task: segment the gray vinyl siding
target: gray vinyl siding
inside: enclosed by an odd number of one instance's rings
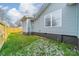
[[[76,13],[76,5],[70,6],[69,6],[64,3],[56,3],[58,4],[54,3],[50,5],[40,17],[41,18],[39,18],[35,21],[32,23],[33,29],[32,27],[34,33],[35,32],[46,33],[59,34],[68,35],[72,35],[77,36],[77,29],[78,31],[77,26],[77,20],[76,16],[77,18]],[[59,10],[57,9],[62,9],[62,26],[60,27],[45,27],[44,24],[44,16],[47,14],[56,10]]]

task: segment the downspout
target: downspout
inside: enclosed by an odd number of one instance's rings
[[[78,32],[79,34],[78,27],[79,29],[78,24],[78,13],[77,12],[78,12],[77,8],[79,7],[76,5],[76,14],[77,24],[77,37],[79,38]]]
[[[79,22],[78,17],[78,6],[76,4],[76,13],[77,25],[77,38],[78,36],[77,45],[78,50],[79,48],[79,27],[78,20]]]

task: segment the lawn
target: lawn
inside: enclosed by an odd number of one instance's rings
[[[67,44],[58,42],[53,40],[54,39],[49,39],[34,35],[24,35],[21,33],[11,33],[8,37],[7,41],[5,42],[0,52],[0,55],[5,56],[63,56],[61,55],[70,56],[79,55],[79,51],[76,51],[72,48],[74,48],[74,46]]]

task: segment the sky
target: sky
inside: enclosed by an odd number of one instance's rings
[[[0,3],[0,7],[7,8],[5,7],[9,8],[7,9],[16,8],[18,11],[20,3]]]
[[[10,18],[10,22],[14,23],[18,20],[20,19],[25,15],[33,16],[33,15],[37,13],[40,8],[41,8],[42,4],[38,3],[33,4],[31,3],[0,3],[0,8],[7,10],[9,11],[6,13],[9,18]]]

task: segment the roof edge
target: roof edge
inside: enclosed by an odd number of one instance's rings
[[[37,14],[36,14],[34,18],[35,18],[33,21],[38,19],[44,12],[50,5],[52,3],[45,3],[40,9]]]

